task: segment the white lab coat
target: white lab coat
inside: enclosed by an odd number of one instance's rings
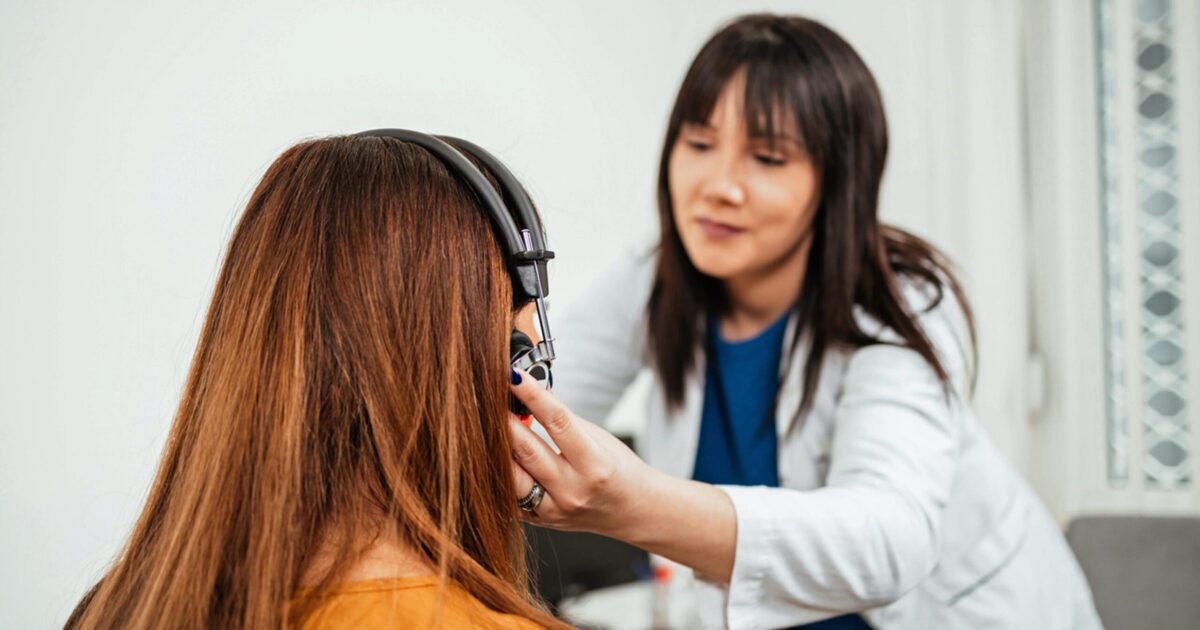
[[[959,395],[948,397],[929,365],[913,350],[882,344],[827,355],[811,411],[792,422],[801,395],[806,347],[802,340],[795,357],[783,356],[777,411],[779,488],[722,486],[735,505],[737,524],[736,558],[729,585],[697,582],[695,603],[705,626],[740,629],[788,627],[859,610],[876,629],[1089,629],[1101,627],[1084,577],[1058,527],[1032,491],[996,451]],[[556,394],[579,416],[601,422],[647,361],[645,311],[655,264],[651,254],[620,262],[566,312],[552,315],[559,359],[554,368]],[[639,451],[649,465],[684,479],[692,476],[699,436],[705,372],[702,358],[687,382],[682,408],[668,410],[663,389],[655,378]],[[922,326],[949,370],[956,395],[970,388],[961,344],[966,338],[959,306],[948,291],[939,306],[921,316]],[[912,312],[926,311],[930,294],[913,283],[905,290]],[[863,317],[867,330],[895,339],[891,331]],[[791,339],[794,317],[784,339]]]

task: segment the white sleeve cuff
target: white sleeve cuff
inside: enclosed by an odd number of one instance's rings
[[[778,534],[770,505],[771,489],[764,486],[747,487],[741,486],[719,486],[730,498],[734,505],[737,525],[735,558],[729,586],[724,617],[729,629],[746,629],[756,627],[756,616],[761,624],[762,617],[755,612],[761,611],[764,600],[764,580],[776,549]]]
[[[696,580],[697,609],[705,627],[745,630],[790,626],[822,620],[835,615],[831,610],[807,609],[777,588],[771,588],[768,582],[772,569],[778,570],[782,549],[786,543],[780,538],[786,533],[780,531],[778,518],[780,489],[763,486],[717,486],[729,496],[734,506],[737,525],[735,555],[731,579],[728,585]]]

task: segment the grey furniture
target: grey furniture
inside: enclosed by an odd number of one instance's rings
[[[1076,518],[1068,527],[1067,538],[1090,583],[1097,609],[1107,630],[1200,630],[1200,517],[1092,516]]]

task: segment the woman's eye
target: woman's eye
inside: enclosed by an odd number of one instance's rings
[[[759,153],[754,156],[757,161],[766,166],[780,166],[784,165],[786,161],[785,158],[779,155],[769,154],[763,154]]]
[[[685,143],[693,150],[702,152],[707,150],[711,148],[711,144],[705,141],[697,140],[685,140]]]

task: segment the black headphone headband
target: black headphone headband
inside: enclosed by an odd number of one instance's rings
[[[552,384],[551,364],[556,357],[544,298],[549,294],[547,263],[555,254],[547,249],[541,224],[526,191],[506,167],[490,153],[473,143],[457,138],[445,136],[439,137],[404,129],[377,129],[359,133],[358,136],[386,137],[418,145],[432,153],[473,190],[490,216],[499,242],[507,257],[515,299],[520,302],[534,301],[542,339],[535,346],[526,334],[514,328],[510,336],[510,366],[521,369],[548,389]],[[500,195],[483,174],[465,155],[475,158],[492,174],[499,184]],[[518,400],[510,395],[510,409],[519,414],[528,414],[529,410]]]
[[[517,300],[539,300],[550,294],[546,262],[554,257],[554,253],[546,249],[542,228],[527,192],[506,167],[490,153],[469,141],[447,136],[436,136],[405,129],[376,129],[355,134],[359,136],[388,137],[418,145],[434,154],[475,192],[490,216],[499,242],[508,258]],[[497,180],[503,197],[493,188],[480,170],[462,154],[471,155],[485,166]]]

